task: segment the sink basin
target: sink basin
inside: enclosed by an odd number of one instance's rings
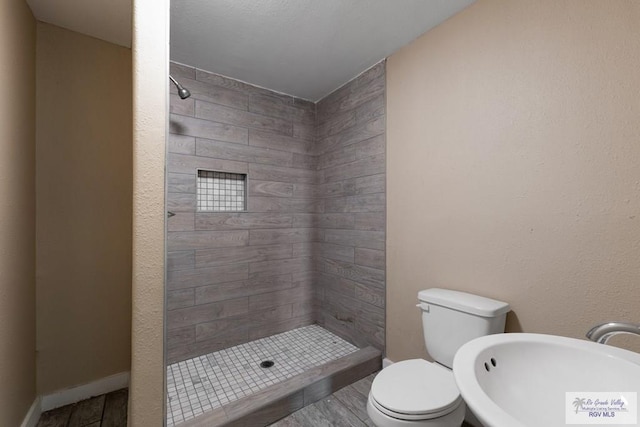
[[[456,354],[453,364],[454,377],[463,398],[468,406],[485,427],[566,426],[567,408],[572,403],[567,401],[566,392],[640,392],[640,354],[614,347],[587,341],[550,335],[519,333],[510,333],[486,336],[471,341],[460,348]],[[631,403],[637,407],[637,401]]]

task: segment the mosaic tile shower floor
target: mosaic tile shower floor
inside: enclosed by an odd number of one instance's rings
[[[167,367],[167,426],[171,427],[209,411],[303,372],[309,368],[321,365],[356,351],[358,348],[317,325],[311,325],[268,337],[173,364]],[[266,359],[275,362],[274,366],[269,368],[260,368],[260,363]]]

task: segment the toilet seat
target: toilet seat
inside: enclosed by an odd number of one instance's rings
[[[371,387],[370,395],[373,406],[385,415],[397,419],[411,421],[426,420],[441,417],[454,411],[461,404],[462,399],[456,385],[452,372],[441,366],[422,359],[414,359],[396,363],[382,370],[375,378]]]

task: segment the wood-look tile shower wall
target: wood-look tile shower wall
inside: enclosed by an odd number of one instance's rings
[[[177,214],[168,220],[167,259],[167,358],[170,363],[317,322],[359,344],[372,343],[381,349],[384,344],[384,102],[379,107],[380,95],[384,96],[384,64],[379,65],[320,102],[317,116],[314,103],[283,95],[189,67],[171,63],[171,74],[193,93],[191,97],[181,101],[172,85],[169,150],[167,162],[168,196],[167,209]],[[248,205],[245,213],[204,213],[196,210],[196,169],[247,174]],[[345,118],[353,113],[354,121]]]
[[[386,86],[385,63],[381,62],[322,100],[317,105],[318,183],[317,194],[323,201],[324,210],[317,224],[321,243],[315,259],[318,273],[317,289],[318,321],[326,328],[360,346],[369,344],[383,350],[385,343],[385,176],[386,129],[385,96]]]

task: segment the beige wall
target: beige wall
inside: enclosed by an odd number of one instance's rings
[[[510,302],[514,312],[508,319],[508,330],[581,337],[594,323],[614,319],[640,322],[640,96],[640,3],[633,1],[541,1],[481,0],[392,56],[388,62],[388,309],[388,357],[394,360],[425,356],[419,312],[414,306],[419,289],[441,287],[468,291]]]
[[[0,0],[0,72],[3,82],[0,100],[0,199],[3,203],[0,220],[0,426],[16,426],[20,424],[35,398],[35,168],[35,48],[36,36],[35,21],[25,1],[20,0]]]
[[[131,201],[132,171],[131,50],[44,23],[37,24],[37,139],[36,145],[37,251],[37,306],[38,394],[45,394],[67,387],[86,383],[130,369],[131,285]]]
[[[129,391],[128,421],[131,426],[162,426],[164,421],[165,381],[166,376],[163,352],[163,338],[165,253],[164,244],[165,217],[164,188],[165,146],[168,122],[168,80],[169,0],[133,0],[133,200],[133,238],[132,335],[131,379]]]

